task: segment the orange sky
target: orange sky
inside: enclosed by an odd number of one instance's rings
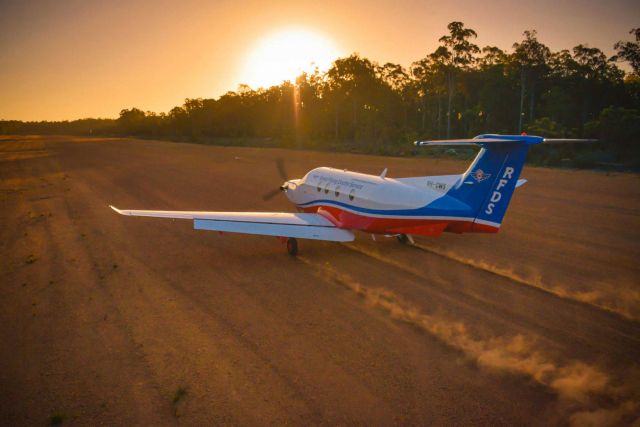
[[[355,51],[380,63],[391,61],[406,66],[434,50],[449,21],[459,20],[478,32],[477,45],[491,44],[508,50],[525,29],[537,29],[540,40],[556,50],[584,43],[600,48],[610,55],[614,41],[630,38],[629,30],[640,25],[640,8],[635,1],[586,1],[534,0],[528,2],[467,0],[451,1],[302,0],[292,1],[94,1],[26,1],[0,0],[0,119],[55,120],[88,117],[116,117],[121,109],[133,107],[160,112],[181,104],[186,97],[216,97],[237,87],[246,77],[246,61],[260,41],[283,28],[297,27],[325,36],[343,56]]]

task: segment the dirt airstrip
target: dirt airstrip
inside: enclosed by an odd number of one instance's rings
[[[122,217],[107,208],[184,210],[293,211],[284,196],[265,202],[261,196],[281,183],[274,163],[282,157],[292,179],[321,164],[375,174],[388,167],[390,177],[459,173],[467,164],[453,161],[195,145],[142,140],[35,137],[0,137],[0,343],[0,425],[154,425],[411,424],[434,425],[628,425],[640,419],[640,176],[631,174],[524,168],[528,184],[517,190],[499,235],[444,235],[439,238],[417,238],[415,248],[361,234],[349,245],[300,240],[300,256],[293,260],[275,238],[194,231],[189,221]]]

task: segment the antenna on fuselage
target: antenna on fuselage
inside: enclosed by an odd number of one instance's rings
[[[379,177],[383,179],[385,179],[388,169],[389,168],[385,168],[382,172]]]

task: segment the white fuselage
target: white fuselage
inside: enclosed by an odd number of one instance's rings
[[[321,213],[339,226],[377,233],[392,233],[406,227],[423,227],[429,225],[427,234],[432,234],[432,226],[434,221],[442,225],[442,231],[450,221],[466,220],[470,214],[468,205],[445,195],[449,190],[460,183],[460,175],[405,178],[396,179],[325,167],[310,170],[302,179],[288,181],[285,185],[287,198],[301,211]],[[447,198],[448,212],[444,214],[436,209],[428,209],[429,205],[441,198]]]

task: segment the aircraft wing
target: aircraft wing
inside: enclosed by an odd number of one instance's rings
[[[122,215],[131,216],[140,216],[181,219],[192,219],[194,223],[194,229],[205,230],[286,237],[342,242],[353,241],[355,237],[351,231],[339,228],[326,218],[316,213],[279,213],[257,212],[213,212],[191,211],[165,211],[143,210],[121,210],[111,206],[113,210]]]

